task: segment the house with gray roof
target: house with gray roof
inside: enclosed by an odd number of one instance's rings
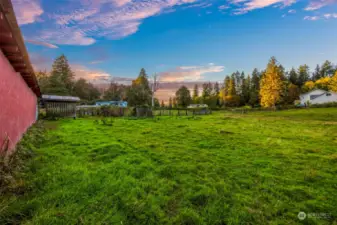
[[[311,91],[300,95],[301,106],[302,104],[303,106],[309,103],[310,104],[322,104],[326,103],[337,102],[337,93],[320,89],[316,89]]]

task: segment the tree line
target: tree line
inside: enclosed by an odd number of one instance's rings
[[[82,78],[75,80],[75,76],[71,69],[67,59],[64,55],[59,56],[61,57],[56,58],[53,63],[51,72],[47,74],[47,71],[40,71],[36,74],[39,85],[42,93],[45,94],[57,95],[66,96],[77,96],[84,100],[91,101],[100,98],[101,93],[94,85],[90,83],[86,80]]]
[[[145,69],[141,69],[139,76],[134,80],[133,80],[131,85],[125,85],[111,82],[108,88],[103,92],[102,92],[92,84],[86,80],[82,78],[75,80],[75,76],[65,55],[62,55],[56,59],[53,63],[51,72],[41,71],[37,72],[36,76],[42,93],[45,94],[68,96],[76,96],[80,97],[83,103],[92,103],[98,100],[121,101],[127,101],[130,106],[151,105],[152,92]],[[155,98],[155,104],[158,108],[160,105],[159,100]]]
[[[301,65],[298,69],[293,68],[289,71],[285,71],[284,67],[273,56],[269,61],[266,69],[261,71],[254,69],[251,74],[246,75],[244,72],[237,71],[225,77],[223,84],[207,82],[200,86],[196,84],[191,94],[189,89],[185,86],[181,86],[176,92],[174,98],[170,97],[169,102],[165,105],[164,101],[155,100],[155,107],[167,107],[171,108],[186,107],[191,104],[206,104],[212,108],[245,106],[246,105],[253,107],[273,107],[280,105],[294,104],[294,101],[299,99],[300,94],[317,88],[337,92],[337,67],[327,60],[321,65],[317,65],[312,75],[307,65]],[[46,94],[65,95],[71,95],[80,97],[84,102],[89,103],[100,99],[120,101],[121,100],[128,101],[129,106],[151,106],[152,90],[145,69],[142,68],[137,78],[132,81],[131,85],[125,85],[111,82],[109,86],[104,92],[100,92],[93,84],[82,78],[75,80],[75,76],[71,69],[67,59],[64,55],[60,55],[53,63],[51,72],[41,71],[37,73],[38,80],[42,93]]]
[[[190,92],[186,86],[180,87],[176,94],[175,98],[170,98],[168,107],[173,107],[180,106],[185,107],[191,104],[206,104],[212,108],[219,107],[235,107],[248,105],[252,107],[274,107],[277,105],[285,105],[294,104],[295,101],[298,100],[301,93],[310,91],[316,88],[337,92],[337,67],[327,60],[321,65],[317,65],[314,72],[311,75],[309,68],[306,64],[301,66],[297,69],[293,68],[289,71],[285,71],[285,68],[277,61],[275,57],[271,57],[265,70],[259,71],[258,69],[254,69],[251,75],[249,74],[246,76],[244,72],[237,71],[225,77],[223,84],[221,88],[218,82],[213,84],[209,82],[204,84],[200,87],[196,84],[192,92],[192,97]],[[202,92],[200,94],[198,89],[201,88]]]

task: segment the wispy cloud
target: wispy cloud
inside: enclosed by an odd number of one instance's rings
[[[42,10],[41,6],[37,0],[13,0],[12,2],[14,6],[15,13],[19,24],[21,25],[33,23],[38,20],[39,16],[41,16],[42,15],[44,11]]]
[[[327,13],[329,14],[324,14],[324,18],[328,19],[333,18],[337,18],[337,13]]]
[[[288,12],[289,14],[293,14],[297,12],[295,11],[297,10],[292,9],[288,10]]]
[[[213,4],[206,1],[204,2],[198,3],[187,5],[185,8],[184,6],[185,10],[187,8],[207,8],[212,6]]]
[[[170,71],[164,72],[160,74],[160,80],[164,82],[168,82],[195,81],[200,80],[204,78],[204,74],[209,73],[216,73],[224,71],[224,66],[217,66],[211,63],[205,66],[182,66]]]
[[[106,72],[99,70],[92,70],[82,65],[73,64],[72,66],[71,64],[71,68],[75,75],[75,79],[79,79],[81,78],[85,79],[90,82],[95,84],[104,83],[110,83],[112,78],[112,75]]]
[[[49,29],[41,31],[39,35],[34,38],[39,40],[51,42],[60,45],[90,45],[96,42],[95,38],[87,37],[81,30],[75,29],[73,29],[69,27],[65,27],[65,28],[59,30]]]
[[[114,82],[127,85],[131,83],[135,78],[122,77],[114,76],[111,74],[107,72],[100,70],[95,69],[91,69],[85,66],[77,64],[73,64],[72,63],[71,68],[75,75],[75,79],[79,79],[82,78],[93,84],[103,88],[110,84],[112,82]]]
[[[163,13],[168,13],[174,11],[175,7],[182,5],[205,8],[211,6],[211,3],[202,2],[198,0],[140,0],[136,1],[128,0],[80,0],[76,1],[70,0],[64,0],[61,4],[55,3],[55,8],[51,11],[44,12],[45,16],[42,26],[39,26],[34,34],[30,34],[29,39],[44,42],[61,45],[90,45],[96,42],[96,38],[102,38],[116,40],[131,35],[137,32],[144,19]],[[41,15],[43,11],[37,0],[14,0],[14,4],[16,8],[17,15],[22,24],[32,23],[36,21],[37,17]],[[45,2],[50,0],[41,0]]]
[[[320,19],[320,17],[318,16],[306,16],[302,19],[306,20],[315,21]]]
[[[290,6],[296,2],[296,0],[232,0],[229,2],[233,5],[237,6],[238,7],[234,10],[234,14],[238,15],[243,14],[244,14],[250,11],[267,7],[271,6],[282,7]]]
[[[118,6],[122,6],[126,4],[131,2],[133,0],[113,0],[114,3]]]
[[[46,47],[55,49],[59,47],[58,46],[45,42],[38,41],[32,40],[25,40],[26,42],[36,45],[38,45]]]
[[[304,9],[308,11],[313,11],[319,9],[328,5],[337,4],[337,0],[313,0],[315,1],[311,1],[309,5]]]
[[[88,63],[90,64],[99,64],[105,62],[102,60],[96,60],[98,61],[92,61]]]
[[[220,5],[218,8],[220,11],[225,10],[230,8],[230,6],[226,5]]]

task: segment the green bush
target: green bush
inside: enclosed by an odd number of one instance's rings
[[[313,104],[309,106],[312,108],[326,108],[337,107],[337,102],[328,102],[330,103],[318,104]]]

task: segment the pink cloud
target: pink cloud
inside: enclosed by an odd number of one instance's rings
[[[43,13],[44,12],[40,5],[38,1],[34,0],[13,0],[12,3],[13,3],[16,16],[18,23],[21,25],[33,23],[38,20],[39,16],[41,16]]]
[[[88,37],[80,30],[76,29],[72,29],[69,27],[64,27],[61,29],[57,30],[51,29],[42,31],[38,37],[35,38],[44,42],[48,41],[49,42],[61,45],[90,45],[94,43],[95,43],[95,39]]]
[[[160,81],[165,82],[172,82],[191,81],[195,81],[200,80],[204,78],[203,75],[207,73],[216,73],[221,72],[224,70],[224,66],[217,66],[213,64],[210,64],[206,66],[183,66],[179,67],[174,70],[166,72],[161,73],[160,76]]]
[[[114,0],[114,3],[118,6],[122,6],[126,4],[131,2],[133,0]]]
[[[249,1],[244,1],[244,3],[241,8],[239,8],[236,12],[236,14],[241,14],[246,13],[253,10],[267,7],[278,4],[281,4],[281,8],[282,7],[288,6],[296,2],[296,0],[247,0]],[[241,0],[239,1],[242,2]]]
[[[337,4],[337,0],[315,0],[311,2],[305,9],[305,10],[309,11],[313,11],[319,9],[328,5],[335,4]]]
[[[112,78],[111,74],[107,73],[103,71],[97,70],[92,70],[82,65],[78,65],[74,64],[70,66],[75,75],[75,79],[79,79],[81,78],[85,79],[90,82],[95,84],[104,83],[110,83]]]
[[[112,82],[114,82],[127,85],[132,83],[131,82],[131,81],[136,78],[119,77],[115,76],[107,72],[101,70],[97,70],[88,68],[86,66],[75,64],[71,64],[71,68],[75,75],[75,79],[79,79],[82,78],[93,84],[102,88],[107,87]]]
[[[26,40],[26,42],[36,45],[40,45],[46,47],[55,49],[59,47],[58,46],[45,42],[38,41],[32,40]]]
[[[234,12],[234,14],[238,15],[246,13],[250,11],[267,7],[271,6],[282,7],[290,6],[296,2],[296,0],[232,0],[231,3],[239,6]]]

